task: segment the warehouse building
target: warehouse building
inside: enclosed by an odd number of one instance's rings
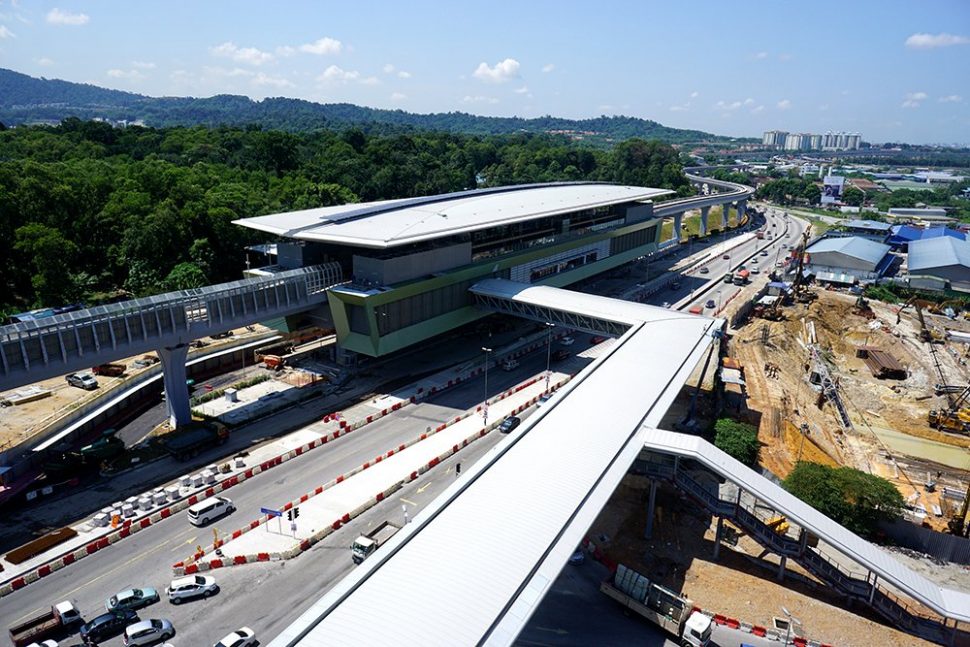
[[[915,241],[909,244],[908,271],[911,286],[918,277],[949,284],[952,289],[963,291],[970,291],[970,242],[949,236],[938,236],[938,237]]]
[[[807,249],[808,259],[805,268],[808,273],[815,275],[817,281],[830,283],[851,284],[874,281],[884,275],[892,265],[895,258],[890,252],[890,246],[860,237],[853,237],[825,238],[815,243]]]

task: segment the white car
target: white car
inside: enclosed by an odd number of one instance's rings
[[[141,621],[128,626],[125,630],[124,635],[124,645],[129,646],[137,646],[153,644],[162,641],[166,641],[175,635],[175,630],[171,621],[166,619],[152,619]]]
[[[207,598],[219,592],[219,587],[216,583],[215,578],[211,576],[195,575],[174,579],[165,591],[171,604],[179,605],[183,600],[199,597]]]
[[[241,627],[241,628],[227,635],[220,641],[213,646],[215,647],[250,647],[256,643],[254,631],[247,627]]]
[[[58,647],[57,641],[53,640],[45,640],[40,643],[33,642],[26,647]]]
[[[571,336],[566,336],[559,340],[559,343],[564,346],[568,346],[572,345],[575,341],[574,338],[570,337]]]

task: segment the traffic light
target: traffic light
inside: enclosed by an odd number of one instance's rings
[[[292,510],[293,514],[293,518],[294,520],[299,517],[299,508],[293,508]]]
[[[291,521],[292,521],[294,517],[293,514],[293,510],[291,509],[289,510],[287,510],[287,519]]]

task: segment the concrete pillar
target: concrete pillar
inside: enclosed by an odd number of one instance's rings
[[[722,218],[721,227],[722,231],[726,229],[728,225],[729,212],[730,208],[730,204],[725,202],[722,206]]]
[[[170,423],[173,428],[191,422],[191,412],[189,404],[189,396],[186,381],[187,376],[186,365],[188,345],[178,345],[180,346],[162,348],[157,351],[162,363],[164,388]]]
[[[787,560],[787,556],[781,556],[781,557],[777,579],[780,582],[782,582],[784,577],[786,566]]]
[[[700,215],[700,223],[699,236],[703,237],[707,235],[708,218],[710,207],[702,207]]]
[[[718,517],[716,530],[716,534],[714,542],[713,561],[717,561],[718,559],[720,546],[723,530],[723,517]]]
[[[746,210],[746,201],[742,200],[737,203],[737,213],[738,223],[744,217]]]
[[[644,533],[644,539],[651,539],[652,537],[653,520],[655,511],[655,506],[657,486],[657,481],[651,479],[650,486],[649,497],[647,509],[647,515]]]
[[[871,606],[873,603],[877,585],[878,575],[877,573],[874,573],[873,582],[872,580],[871,587],[869,597],[869,605]]]
[[[682,225],[683,213],[679,213],[674,216],[674,240],[680,242],[682,239]]]

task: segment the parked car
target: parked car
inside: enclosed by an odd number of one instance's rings
[[[147,588],[132,588],[124,590],[120,592],[108,599],[105,605],[107,611],[112,612],[116,612],[128,609],[138,609],[149,605],[159,601],[160,597],[157,591],[153,588],[145,587]]]
[[[213,646],[215,647],[250,647],[256,644],[255,635],[253,631],[247,627],[241,627],[241,628],[227,635],[220,641]]]
[[[569,563],[573,565],[580,565],[584,563],[585,559],[585,553],[581,546],[569,557]]]
[[[161,641],[169,640],[175,633],[174,626],[170,620],[164,619],[151,619],[138,622],[127,627],[124,634],[124,644],[128,646],[134,646],[149,645]]]
[[[129,625],[139,620],[137,613],[133,610],[128,609],[115,613],[105,613],[98,616],[81,626],[79,633],[81,638],[85,643],[102,642],[121,633]]]
[[[708,274],[709,272],[709,268],[705,266],[701,268],[700,267],[699,273],[702,274]]]
[[[596,345],[606,341],[607,337],[599,335],[595,335],[590,337],[590,342],[592,345]]]
[[[43,641],[39,643],[35,642],[28,645],[26,647],[58,647],[57,641],[48,639]]]
[[[521,421],[518,417],[514,416],[510,416],[504,420],[501,424],[499,428],[500,432],[505,433],[509,433],[515,429],[520,425]]]
[[[172,604],[178,605],[184,600],[199,597],[207,598],[217,593],[219,589],[214,577],[210,576],[195,575],[173,579],[169,586],[165,590],[167,597]]]
[[[705,305],[706,308],[715,308],[716,306],[716,302],[712,299],[708,299]]]
[[[721,257],[725,260],[729,260],[730,259],[730,255],[729,254],[725,254]]]
[[[570,352],[563,349],[559,349],[552,352],[551,357],[552,361],[562,361],[567,359],[571,356]]]
[[[547,393],[540,396],[537,402],[537,407],[543,406],[548,400],[552,398],[552,393]]]
[[[70,373],[65,378],[69,385],[87,390],[93,390],[98,388],[98,381],[91,373]]]
[[[573,337],[569,336],[565,336],[559,340],[559,343],[564,346],[569,346],[575,343],[575,339]]]
[[[667,308],[667,309],[671,308],[671,303],[666,301],[664,301],[662,305],[663,308]]]

